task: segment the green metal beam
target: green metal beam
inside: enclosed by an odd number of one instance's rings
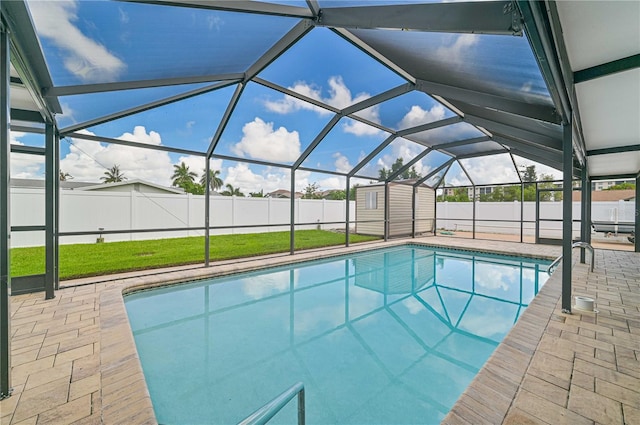
[[[505,35],[522,36],[521,20],[519,14],[509,1],[493,1],[489,2],[465,2],[457,3],[389,5],[354,7],[341,7],[325,8],[321,10],[317,20],[317,25],[321,26],[345,28],[372,29],[379,28],[416,31]]]
[[[588,150],[587,152],[587,156],[603,155],[630,152],[640,151],[640,147],[639,143],[634,145],[622,146]]]
[[[588,68],[576,71],[573,74],[574,83],[576,84],[610,75],[615,73],[622,72],[640,67],[640,54],[636,54],[631,56],[606,63]]]
[[[43,123],[45,122],[41,114],[37,111],[26,110],[18,109],[11,108],[11,112],[10,113],[12,121],[22,121],[34,123]]]

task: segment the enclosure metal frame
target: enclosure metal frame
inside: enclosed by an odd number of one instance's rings
[[[345,117],[365,123],[388,133],[389,137],[366,157],[370,160],[398,137],[422,144],[426,148],[401,169],[385,180],[385,241],[389,235],[389,183],[434,149],[452,157],[433,172],[413,184],[415,206],[415,190],[423,182],[460,159],[495,154],[515,154],[563,170],[563,256],[571,258],[571,186],[575,158],[583,178],[583,238],[589,238],[584,221],[590,222],[590,180],[585,171],[588,155],[605,152],[586,152],[572,83],[639,66],[640,56],[636,55],[603,67],[569,75],[567,54],[561,36],[555,2],[517,1],[505,9],[502,2],[402,5],[353,8],[320,8],[314,0],[308,0],[306,8],[257,2],[212,2],[155,0],[158,4],[291,17],[299,19],[297,24],[243,73],[71,86],[55,86],[50,77],[26,5],[22,1],[2,2],[0,29],[1,45],[0,126],[0,322],[0,397],[9,391],[9,329],[8,302],[11,291],[10,273],[9,166],[9,129],[12,114],[28,117],[40,115],[46,126],[45,160],[46,164],[46,298],[53,297],[58,286],[58,263],[59,223],[59,136],[81,137],[76,132],[100,122],[105,122],[235,84],[236,89],[205,152],[188,151],[205,158],[207,173],[205,207],[205,265],[209,265],[210,231],[209,160],[216,158],[289,169],[291,174],[290,253],[295,249],[295,214],[295,171],[300,170],[316,171],[346,177],[347,206],[345,246],[349,246],[349,193],[351,178],[361,177],[358,172],[367,162],[361,162],[348,173],[302,167],[303,162],[338,122]],[[555,107],[542,107],[419,79],[353,36],[348,29],[375,27],[407,30],[519,35],[525,30]],[[315,27],[328,27],[338,35],[404,78],[406,83],[342,110],[256,77],[260,72]],[[215,148],[248,82],[253,82],[328,110],[335,115],[293,165],[287,165],[215,154]],[[212,82],[207,87],[101,117],[57,131],[53,114],[62,112],[57,96],[193,83]],[[456,117],[400,131],[393,130],[355,115],[359,111],[413,90],[427,93],[456,113]],[[482,141],[478,139],[426,146],[415,137],[415,133],[459,122],[467,122],[501,145],[500,149],[464,156],[453,156],[446,149]],[[24,82],[38,106],[39,111],[10,111],[10,52],[13,48],[20,50],[19,58],[28,77]],[[563,267],[562,308],[570,313],[571,267]],[[555,138],[531,125],[539,120],[561,126],[562,136]],[[142,147],[139,143],[95,137],[94,141]],[[505,119],[508,114],[517,114],[524,121],[516,123]],[[160,150],[186,153],[185,148],[153,147]],[[639,207],[636,203],[636,233],[640,232]],[[636,200],[640,195],[640,173],[636,177]],[[442,20],[437,17],[446,12],[457,19]],[[19,45],[13,46],[11,36],[20,39]],[[636,238],[635,250],[640,253],[640,243]],[[523,215],[521,211],[521,242],[523,230]],[[525,185],[520,177],[521,193]],[[475,238],[475,202],[474,198],[474,234]]]

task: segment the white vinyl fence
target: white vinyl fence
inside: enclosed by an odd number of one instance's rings
[[[79,243],[92,243],[96,241],[98,229],[111,230],[129,230],[204,227],[205,197],[200,195],[151,194],[136,192],[108,192],[61,190],[60,195],[60,233],[95,231],[97,234],[60,237],[60,244]],[[289,230],[291,200],[287,199],[212,196],[210,208],[210,227],[223,226],[228,228],[212,229],[210,234],[252,233],[282,231]],[[295,203],[295,223],[306,223],[295,229],[345,229],[346,203],[342,201],[297,199]],[[16,188],[11,190],[11,226],[43,225],[45,221],[45,197],[43,189],[22,189]],[[204,230],[105,234],[104,241],[140,240],[204,235]],[[26,232],[11,232],[12,247],[37,246],[44,245],[44,231],[30,231]],[[350,211],[351,220],[355,220],[355,202],[351,200]],[[261,226],[248,228],[230,228],[232,226]],[[322,222],[336,222],[332,224],[321,225]]]
[[[520,226],[521,206],[519,201],[512,202],[476,202],[476,232],[482,233],[515,234],[520,234]],[[437,228],[452,231],[472,231],[473,202],[437,202]],[[635,201],[619,201],[617,202],[592,202],[592,221],[629,222],[635,222]],[[545,221],[562,219],[562,202],[540,202],[540,237],[562,238],[562,222],[556,221]],[[535,235],[535,202],[524,202],[523,208],[524,230],[524,235]],[[573,227],[574,237],[579,237],[580,225],[579,221],[581,213],[580,202],[573,202],[572,214],[574,221]]]
[[[60,237],[60,244],[96,242],[98,228],[113,230],[129,230],[204,227],[204,196],[197,195],[153,194],[134,192],[102,192],[62,190],[60,194],[60,232],[97,232],[90,235]],[[226,227],[212,230],[211,234],[248,233],[282,231],[289,230],[290,199],[212,196],[211,200],[210,225]],[[344,229],[346,203],[341,201],[297,199],[295,203],[295,223],[305,223],[295,229]],[[476,232],[487,233],[520,234],[520,202],[476,202]],[[11,226],[43,226],[45,221],[45,197],[43,189],[27,189],[13,188],[11,192]],[[473,204],[469,202],[437,202],[437,228],[454,231],[472,231]],[[635,201],[594,202],[592,206],[592,221],[634,221]],[[540,202],[541,237],[561,238],[562,223],[543,219],[562,219],[562,202]],[[204,230],[105,234],[105,241],[137,240],[204,235]],[[11,232],[12,247],[44,246],[44,231],[24,232]],[[535,235],[535,202],[524,202],[524,231],[525,235]],[[573,220],[580,220],[580,202],[573,202]],[[355,222],[355,201],[350,202],[350,220]],[[580,223],[574,222],[574,237],[579,235]],[[336,222],[319,226],[319,222]],[[256,227],[235,227],[230,226],[260,226]]]

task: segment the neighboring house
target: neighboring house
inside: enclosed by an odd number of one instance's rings
[[[265,197],[276,198],[281,198],[290,199],[291,197],[291,193],[289,190],[279,189],[272,192],[266,194]],[[295,192],[295,198],[298,199],[303,198],[304,194],[300,192]]]
[[[356,233],[380,236],[384,235],[385,201],[385,187],[384,183],[365,186],[357,186],[356,192]],[[389,237],[411,235],[413,231],[413,186],[397,182],[389,182]],[[424,184],[417,188],[415,199],[415,234],[433,232],[435,224],[435,190]]]
[[[160,193],[165,194],[185,194],[184,189],[172,187],[167,187],[153,183],[137,179],[114,183],[106,183],[98,184],[94,183],[88,186],[79,187],[75,190],[86,191],[120,192],[129,192],[152,193],[156,194]]]

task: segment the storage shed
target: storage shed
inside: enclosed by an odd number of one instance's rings
[[[435,219],[435,190],[424,184],[414,187],[410,181],[388,183],[388,189],[389,203],[385,202],[385,183],[356,187],[356,233],[368,235],[384,236],[385,212],[385,205],[388,210],[387,214],[388,226],[388,236],[392,237],[413,235],[414,231],[414,217],[415,219],[415,235],[422,234],[434,231]],[[413,207],[415,201],[415,211]]]

